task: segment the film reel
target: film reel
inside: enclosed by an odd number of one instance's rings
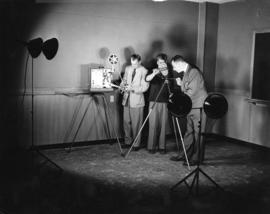
[[[113,65],[117,64],[119,60],[117,56],[118,55],[112,54],[111,54],[108,59],[109,63]]]

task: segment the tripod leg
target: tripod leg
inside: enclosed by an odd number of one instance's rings
[[[197,170],[196,184],[196,195],[200,194],[199,193],[199,170]]]
[[[190,187],[186,180],[184,182],[187,187],[190,188]]]
[[[194,176],[189,190],[189,194],[193,193],[192,192],[192,190],[196,181],[197,184],[198,178],[198,170],[195,169],[194,172],[195,175]]]
[[[68,152],[70,152],[72,147],[73,147],[73,146],[75,142],[75,140],[82,124],[82,122],[83,122],[87,112],[91,103],[93,98],[90,97],[89,103],[88,104],[86,108],[82,118],[80,122],[76,132],[73,138],[71,145],[70,144]]]
[[[67,142],[69,137],[74,125],[75,121],[78,116],[79,111],[81,108],[83,101],[82,96],[80,96],[80,101],[76,106],[75,110],[73,114],[72,119],[68,128],[65,134],[64,139],[64,143]]]
[[[55,166],[62,171],[63,169],[61,167],[51,160],[45,155],[38,150],[36,150],[38,154],[45,158],[45,159]]]
[[[172,120],[173,124],[174,133],[176,141],[177,148],[178,150],[178,154],[180,152],[180,148],[178,139],[177,134],[175,122],[175,118],[176,117],[172,116]]]
[[[128,151],[125,156],[125,158],[127,158],[133,147],[137,141],[138,140],[143,128],[145,125],[153,109],[152,107],[149,111],[149,112],[142,125],[137,135]]]
[[[190,169],[189,161],[187,156],[185,147],[181,131],[179,123],[178,118],[174,118],[176,119],[176,122],[180,136],[180,137],[182,144],[183,149],[185,157],[188,167],[189,171]]]
[[[102,95],[101,95],[105,105],[104,111],[105,117],[105,122],[107,131],[107,135],[108,134],[110,139],[112,139],[112,136],[111,135],[109,123],[108,124],[109,119],[107,110],[108,108],[105,96],[103,93]]]
[[[175,189],[177,186],[184,182],[186,182],[187,179],[195,173],[197,172],[194,170],[186,176],[173,186],[172,185],[171,190]],[[193,186],[189,187],[192,188],[192,187]]]
[[[121,155],[122,153],[123,155],[123,153],[119,139],[118,135],[117,134],[113,124],[112,123],[112,119],[110,115],[110,109],[106,99],[103,93],[103,97],[105,105],[106,108],[109,113],[109,120],[110,124],[112,127],[118,143]]]
[[[201,173],[207,178],[218,188],[223,191],[225,190],[219,185],[208,175],[202,170],[199,168],[198,168]]]

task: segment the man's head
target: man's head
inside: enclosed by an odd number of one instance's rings
[[[141,63],[141,56],[137,54],[132,54],[131,57],[131,63],[132,67],[137,68]]]
[[[159,53],[161,54],[158,54],[156,58],[157,62],[158,67],[161,63],[162,64],[167,63],[167,55],[163,53]]]
[[[158,54],[156,58],[157,62],[157,65],[161,73],[165,76],[168,74],[167,58],[167,55],[163,53],[159,53],[161,54]]]
[[[173,65],[173,70],[174,70],[179,73],[183,71],[185,72],[187,70],[188,64],[184,59],[182,56],[178,55],[177,55],[173,57],[171,61],[172,67]]]

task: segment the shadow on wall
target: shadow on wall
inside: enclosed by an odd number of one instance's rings
[[[124,62],[122,64],[120,73],[121,77],[123,77],[125,70],[125,69],[129,64],[130,66],[130,59],[131,55],[135,53],[135,51],[133,47],[131,46],[127,46],[129,47],[125,47],[122,51],[121,49],[121,53],[123,50]]]
[[[156,62],[155,58],[157,55],[158,54],[163,52],[164,42],[160,40],[155,40],[157,41],[153,41],[151,45],[149,50],[146,53],[142,63],[147,69],[152,69],[156,66]],[[150,70],[149,71],[150,73]]]
[[[173,49],[175,53],[173,53],[174,55],[178,54],[181,55],[186,58],[189,62],[193,64],[196,63],[196,51],[197,45],[196,47],[197,41],[197,33],[195,32],[191,32],[185,25],[181,24],[177,24],[173,26],[172,26],[168,32],[166,36],[168,40],[170,49]],[[194,42],[192,39],[194,36]]]
[[[104,62],[104,65],[105,63],[108,58],[110,54],[110,52],[108,48],[107,47],[103,47],[99,50],[98,54],[99,53],[100,60],[101,58]]]
[[[93,68],[103,68],[107,66],[107,60],[110,54],[110,52],[108,48],[106,47],[102,47],[98,52],[99,62],[95,62],[87,64],[82,64],[80,70],[80,88],[82,88],[84,89],[89,87],[90,79],[90,69]]]
[[[240,65],[238,60],[234,58],[229,58],[225,59],[225,58],[218,57],[217,60],[217,67],[216,76],[218,79],[218,81],[216,85],[216,88],[223,89],[228,89],[233,90],[235,89],[243,91],[249,91],[250,87],[249,82],[250,84],[249,76],[250,72],[249,69],[248,71],[249,65],[247,66],[247,70],[242,70],[240,69]]]

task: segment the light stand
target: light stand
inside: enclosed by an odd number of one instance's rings
[[[228,109],[228,105],[227,101],[223,95],[216,93],[210,93],[205,100],[203,104],[203,107],[197,108],[192,108],[195,109],[199,109],[200,111],[199,129],[198,138],[198,147],[198,152],[199,160],[195,169],[176,184],[172,187],[171,186],[171,190],[173,190],[179,185],[184,182],[189,189],[189,193],[192,193],[192,190],[195,184],[196,191],[197,196],[198,195],[199,187],[199,174],[201,173],[209,180],[218,188],[222,190],[223,190],[215,181],[200,168],[201,148],[201,130],[202,114],[202,110],[204,110],[205,114],[210,118],[217,119],[222,117],[227,113]],[[194,177],[190,187],[187,183],[186,180],[193,175],[194,173]],[[176,111],[177,113],[177,105],[172,105],[171,110],[172,108],[172,112]]]
[[[182,179],[177,183],[173,186],[172,185],[171,190],[173,190],[179,185],[184,182],[189,189],[189,194],[192,193],[193,186],[196,190],[196,195],[200,194],[199,193],[199,175],[200,173],[204,175],[211,183],[215,185],[215,187],[221,190],[223,190],[213,179],[200,168],[201,156],[201,135],[201,128],[202,116],[202,112],[203,108],[201,107],[199,108],[194,108],[192,109],[197,109],[200,111],[199,130],[198,142],[195,143],[198,143],[197,149],[198,147],[198,159],[196,168]],[[187,181],[187,179],[193,175],[194,173],[194,176],[191,185],[188,185],[186,181]]]
[[[58,42],[56,38],[50,39],[43,43],[42,38],[32,39],[29,43],[26,43],[29,52],[32,58],[32,62],[31,77],[32,81],[31,90],[31,120],[32,124],[31,129],[31,146],[30,150],[34,151],[56,167],[62,171],[62,168],[50,159],[44,154],[38,150],[38,149],[34,144],[34,71],[33,58],[34,58],[38,57],[42,50],[47,59],[52,59],[55,55],[58,49]]]

